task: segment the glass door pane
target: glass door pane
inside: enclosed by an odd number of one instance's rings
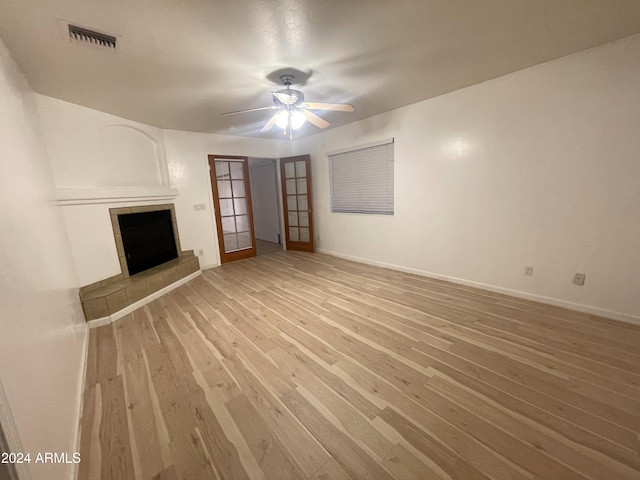
[[[309,164],[309,156],[302,156],[281,159],[281,165],[282,187],[284,200],[287,241],[287,249],[314,252],[311,204],[310,194],[311,190],[311,182]]]
[[[221,159],[215,159],[215,169],[220,209],[220,219],[222,227],[222,240],[225,253],[229,253],[252,248],[251,224],[248,214],[248,204],[246,194],[243,160]]]

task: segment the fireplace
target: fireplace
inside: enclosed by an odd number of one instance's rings
[[[144,271],[167,262],[178,257],[171,216],[171,211],[167,209],[147,212],[133,213],[118,215],[118,219],[127,267],[130,276]]]
[[[84,286],[80,290],[80,296],[87,321],[92,328],[120,318],[198,274],[200,270],[198,258],[192,250],[182,251],[178,232],[174,204],[160,204],[109,209],[116,248],[122,272],[106,279]]]
[[[175,215],[175,209],[173,204],[162,204],[158,205],[148,205],[135,207],[111,208],[110,211],[117,251],[124,278],[135,275],[179,257],[181,250]]]

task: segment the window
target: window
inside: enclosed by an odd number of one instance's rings
[[[328,154],[329,165],[331,212],[348,213],[394,215],[394,147],[393,138],[382,142],[353,149]]]

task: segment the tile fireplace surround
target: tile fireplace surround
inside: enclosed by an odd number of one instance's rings
[[[86,320],[91,323],[107,323],[120,317],[119,313],[135,304],[143,305],[145,299],[151,299],[155,298],[154,294],[175,284],[199,272],[200,270],[198,258],[192,250],[186,251],[181,250],[175,215],[175,209],[173,204],[161,204],[109,209],[116,246],[121,267],[122,273],[98,282],[80,288],[80,297]],[[129,277],[118,219],[118,215],[124,214],[150,212],[160,210],[170,210],[177,250],[178,258]]]

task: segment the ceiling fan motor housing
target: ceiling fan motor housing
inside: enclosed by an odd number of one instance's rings
[[[276,106],[297,106],[301,105],[304,101],[304,96],[303,92],[298,90],[288,88],[273,92],[279,95],[274,95],[273,99]]]

